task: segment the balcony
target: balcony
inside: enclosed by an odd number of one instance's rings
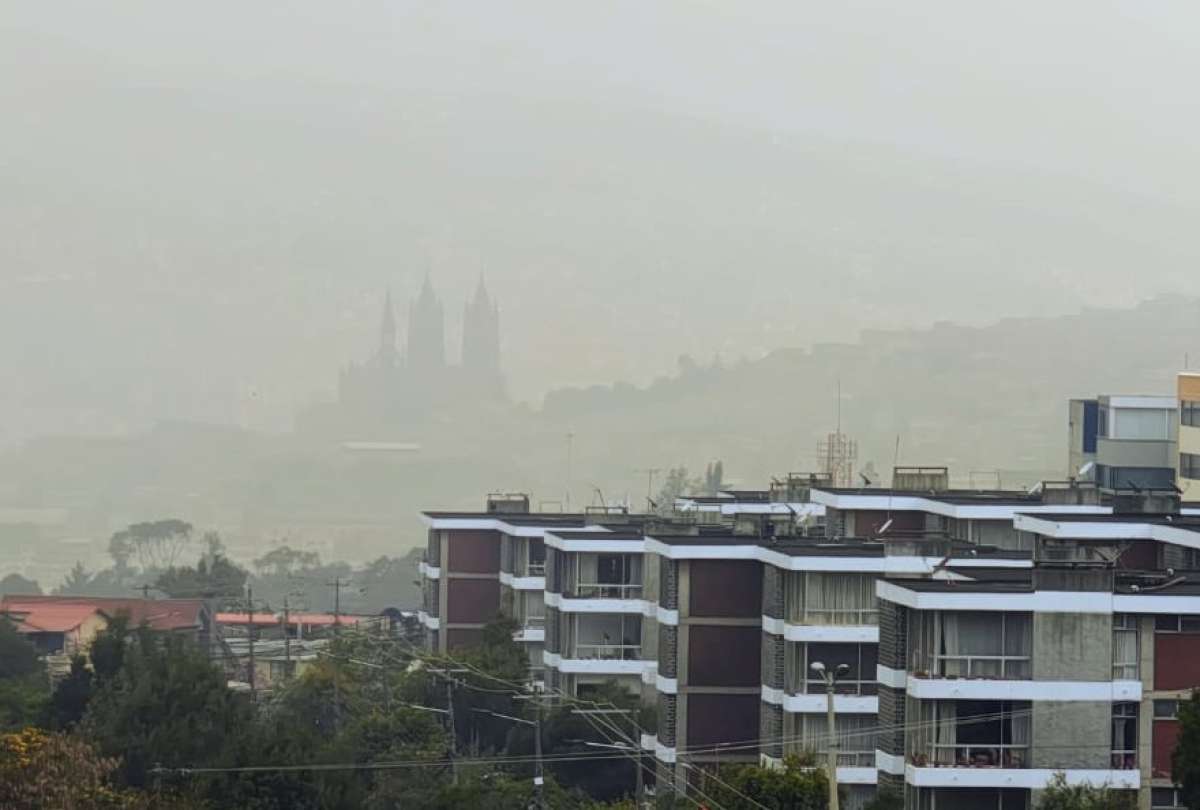
[[[1029,746],[1010,744],[952,745],[933,744],[926,753],[915,754],[912,758],[912,763],[918,767],[993,768],[1023,768],[1029,765]]]
[[[570,598],[587,599],[618,599],[622,600],[641,599],[643,587],[642,582],[631,582],[629,583],[582,583],[574,585],[566,596]]]
[[[641,659],[641,644],[589,644],[577,643],[575,647],[573,658],[581,660],[630,661]]]

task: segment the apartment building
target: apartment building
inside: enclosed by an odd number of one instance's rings
[[[1057,772],[1073,783],[1087,782],[1136,792],[1139,808],[1176,808],[1170,777],[1170,757],[1178,730],[1173,708],[1200,680],[1200,581],[1200,573],[1161,568],[1164,560],[1181,559],[1200,546],[1200,519],[1180,513],[1179,502],[1161,494],[1122,497],[1110,515],[1054,513],[1015,516],[1014,529],[1033,538],[1033,568],[970,570],[968,580],[885,580],[876,585],[880,611],[879,688],[881,734],[877,762],[881,781],[904,787],[907,806],[924,810],[969,806],[1022,810],[1036,805],[1037,794]]]
[[[1101,396],[1095,399],[1071,399],[1069,405],[1068,433],[1069,437],[1068,476],[1093,481],[1102,488],[1110,491],[1137,488],[1168,488],[1173,484],[1178,463],[1177,446],[1179,427],[1178,400],[1174,397],[1140,396]]]
[[[546,532],[607,531],[607,526],[637,525],[639,518],[618,510],[601,510],[578,514],[530,513],[527,495],[489,495],[484,512],[423,512],[421,516],[429,531],[425,558],[419,565],[423,588],[423,606],[418,615],[426,630],[429,649],[443,653],[478,643],[484,626],[503,612],[522,623],[518,638],[526,645],[532,667],[540,668],[543,655],[544,623],[544,539]]]
[[[499,610],[519,619],[518,639],[543,660],[547,687],[582,697],[613,681],[656,708],[655,728],[643,728],[642,746],[657,760],[659,790],[685,790],[699,768],[726,761],[778,762],[788,753],[827,751],[825,682],[811,667],[819,660],[829,672],[846,665],[834,688],[839,780],[848,810],[862,806],[881,782],[903,787],[911,807],[1029,808],[1051,773],[1138,792],[1141,808],[1174,808],[1169,772],[1177,703],[1200,678],[1200,585],[1200,510],[1171,490],[1112,491],[1084,481],[1046,482],[1026,491],[953,490],[946,468],[897,468],[890,488],[833,488],[818,482],[790,492],[727,492],[711,498],[681,498],[677,520],[618,514],[538,515],[519,509],[470,514],[426,513],[431,540],[424,621],[436,650],[463,645]],[[477,596],[482,581],[490,582],[486,600]]]
[[[1200,500],[1200,372],[1183,372],[1178,375],[1177,384],[1179,423],[1178,434],[1178,448],[1177,483],[1185,497]]]

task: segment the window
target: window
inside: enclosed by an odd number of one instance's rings
[[[1119,408],[1113,410],[1111,438],[1118,439],[1153,440],[1167,440],[1170,435],[1170,410],[1155,408]]]
[[[604,598],[633,599],[640,598],[642,587],[642,554],[579,554],[575,556],[576,570],[575,587],[572,595],[578,598]]]
[[[934,701],[909,700],[909,722],[914,723],[915,733],[908,735],[908,758],[918,767],[994,768],[1028,768],[1031,727],[1030,704],[1022,702],[958,700]]]
[[[809,643],[805,644],[795,644],[792,653],[791,677],[787,684],[789,691],[795,693],[824,694],[826,688],[825,681],[811,669],[811,663],[821,661],[829,672],[842,664],[849,666],[849,673],[835,681],[835,693],[849,695],[873,695],[877,693],[877,644],[865,644]]]
[[[1152,788],[1151,793],[1151,800],[1152,810],[1184,810],[1186,806],[1181,795],[1179,790],[1174,788]]]
[[[1153,703],[1154,719],[1176,719],[1178,714],[1178,701],[1170,699],[1155,699]]]
[[[1113,635],[1113,680],[1135,680],[1139,678],[1139,658],[1137,617],[1129,614],[1115,614],[1114,618]]]
[[[878,721],[875,715],[838,714],[835,719],[835,734],[838,739],[838,767],[874,767]],[[788,714],[789,726],[786,735],[790,742],[796,743],[795,749],[814,753],[823,761],[828,752],[828,730],[826,714],[816,714]]]
[[[1030,614],[1012,614],[953,612],[938,613],[937,641],[935,646],[936,674],[946,677],[1026,679],[1031,677],[1032,626]]]
[[[1157,615],[1155,619],[1155,633],[1200,633],[1200,616],[1192,615]]]
[[[1200,455],[1188,453],[1180,453],[1180,470],[1179,474],[1181,478],[1190,479],[1200,479]]]
[[[1137,768],[1137,746],[1138,704],[1130,702],[1113,703],[1111,754],[1112,768],[1120,770],[1131,770]]]
[[[1180,424],[1184,426],[1193,427],[1200,427],[1200,401],[1194,401],[1184,400],[1180,402]]]
[[[789,580],[787,592],[788,608],[788,620],[794,623],[821,625],[873,625],[879,622],[875,594],[875,579],[874,575],[808,572]]]

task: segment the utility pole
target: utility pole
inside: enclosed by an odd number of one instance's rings
[[[291,672],[290,637],[289,608],[288,595],[285,593],[283,601],[283,626],[285,661],[285,678],[290,678]]]
[[[451,776],[453,785],[458,785],[458,776],[456,764],[457,753],[456,738],[456,729],[454,717],[453,690],[454,678],[448,678],[446,685],[447,707],[447,717]]]
[[[543,791],[544,778],[543,773],[542,734],[541,718],[542,714],[541,701],[535,699],[535,718],[534,731],[535,753],[534,800],[534,807],[538,810],[545,810]]]
[[[835,691],[835,684],[838,678],[843,677],[849,673],[850,667],[845,664],[838,664],[833,672],[828,671],[825,665],[819,661],[813,661],[809,667],[824,680],[826,688],[827,717],[828,775],[829,796],[828,805],[829,810],[839,810],[839,805],[837,785],[837,756],[838,748],[836,732],[836,723],[834,703]]]
[[[252,702],[256,702],[255,644],[254,608],[252,594],[252,586],[247,585],[248,638],[249,664],[248,679]]]
[[[340,590],[344,587],[350,584],[350,581],[343,582],[340,577],[336,577],[333,581],[324,583],[334,589],[334,635],[340,635]]]

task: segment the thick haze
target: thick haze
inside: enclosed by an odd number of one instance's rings
[[[501,304],[504,361],[514,395],[535,403],[554,386],[626,379],[640,383],[674,369],[677,355],[754,357],[776,347],[855,338],[860,329],[1072,312],[1085,305],[1125,306],[1159,293],[1200,293],[1198,101],[1200,9],[1193,3],[875,3],[557,2],[9,3],[0,12],[0,445],[42,432],[110,432],[166,418],[192,418],[284,429],[297,407],[332,392],[338,367],[371,352],[385,288],[405,303],[428,271],[447,308],[449,354],[456,357],[462,302],[482,271]]]

